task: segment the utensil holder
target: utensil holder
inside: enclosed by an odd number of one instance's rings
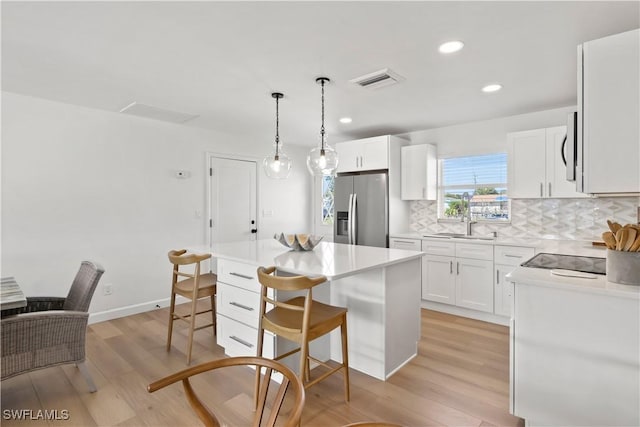
[[[640,285],[640,252],[629,252],[612,250],[608,249],[607,252],[606,264],[607,280],[611,282],[628,285]]]

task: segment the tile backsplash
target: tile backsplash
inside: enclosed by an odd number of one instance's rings
[[[511,201],[511,223],[504,224],[480,222],[473,225],[473,235],[489,235],[495,231],[501,237],[564,239],[593,240],[601,240],[601,232],[608,230],[606,220],[610,219],[623,224],[638,222],[638,211],[640,204],[640,197],[617,197],[611,198],[551,199],[517,199]],[[437,222],[437,201],[411,201],[410,206],[410,231],[420,233],[456,232],[465,233],[465,224],[458,222]]]

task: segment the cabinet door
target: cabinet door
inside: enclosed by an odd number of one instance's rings
[[[389,157],[388,155],[389,141],[387,136],[370,138],[361,142],[361,147],[360,170],[377,170],[388,169],[389,165]]]
[[[578,89],[582,91],[582,117],[584,152],[584,191],[588,193],[607,193],[640,192],[640,169],[637,164],[640,154],[640,95],[640,30],[635,30],[596,40],[583,44],[583,87]]]
[[[455,280],[454,267],[455,262],[453,257],[449,257],[434,255],[425,255],[422,259],[422,299],[449,304],[455,304]]]
[[[545,129],[538,129],[534,130],[511,133],[507,135],[508,143],[508,193],[510,198],[539,198],[544,197],[546,155],[545,157],[546,134]]]
[[[360,150],[360,144],[356,142],[345,142],[336,144],[336,149],[338,156],[338,164],[337,171],[338,173],[345,172],[353,172],[359,170],[360,158],[361,155]]]
[[[435,153],[436,151],[434,146],[427,144],[406,146],[401,148],[401,198],[404,200],[436,200],[437,192],[436,184],[437,178],[437,161]]]
[[[587,197],[587,195],[577,192],[575,182],[570,182],[566,180],[566,166],[563,160],[562,154],[563,148],[566,154],[566,146],[562,147],[566,136],[566,126],[560,126],[546,129],[546,181],[545,193],[547,197],[554,198],[570,198]]]
[[[493,313],[493,309],[494,300],[493,293],[494,289],[493,268],[493,261],[457,258],[455,267],[456,275],[456,296],[455,300],[457,306]]]
[[[507,317],[511,316],[511,301],[513,289],[513,283],[504,277],[516,267],[511,266],[496,264],[496,279],[494,295],[494,312],[496,315],[507,316]]]

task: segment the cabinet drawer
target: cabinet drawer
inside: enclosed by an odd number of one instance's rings
[[[462,243],[457,243],[455,247],[455,253],[456,257],[463,258],[467,258],[483,260],[493,260],[493,246],[491,245],[472,244]]]
[[[260,294],[255,292],[249,291],[245,289],[229,285],[225,283],[219,283],[217,289],[217,307],[218,313],[239,321],[253,327],[257,327],[259,315]]]
[[[423,240],[421,247],[422,251],[432,255],[455,256],[455,243],[447,241],[435,240]]]
[[[225,348],[225,354],[232,357],[239,356],[256,356],[257,352],[257,342],[258,330],[228,318],[222,315],[217,315],[217,334],[218,344]],[[274,350],[274,336],[266,331],[265,335],[263,349],[263,356],[269,358],[273,358]]]
[[[257,279],[257,266],[228,260],[221,259],[218,262],[218,281],[229,284],[255,292],[260,292],[261,286]]]
[[[413,250],[420,251],[421,249],[421,240],[413,239],[390,238],[389,245],[390,248],[401,249]]]
[[[517,266],[534,256],[535,251],[533,248],[525,247],[501,246],[495,246],[495,263],[498,264],[513,266]]]

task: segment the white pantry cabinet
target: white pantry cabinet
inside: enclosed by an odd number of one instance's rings
[[[574,183],[567,181],[565,177],[566,168],[562,156],[563,142],[566,135],[566,125],[551,128],[539,129],[510,133],[507,135],[508,147],[508,192],[510,198],[574,198],[587,197],[585,195],[576,191]]]
[[[338,162],[337,173],[352,172],[357,172],[371,170],[384,170],[389,168],[389,144],[390,136],[386,135],[345,142],[335,144],[338,155]]]
[[[424,240],[422,250],[428,254],[423,257],[422,298],[428,300],[486,312],[493,313],[493,246],[484,244],[459,243],[438,241]]]
[[[436,200],[437,194],[437,167],[436,146],[429,144],[415,145],[405,146],[401,148],[401,196],[402,200]]]
[[[640,169],[638,165],[640,152],[640,30],[634,30],[587,42],[578,47],[578,145],[582,144],[582,149],[578,148],[577,189],[586,193],[596,194],[617,193],[640,193]]]
[[[513,293],[513,283],[504,277],[523,262],[534,256],[535,252],[534,248],[526,247],[503,246],[497,245],[494,248],[495,274],[496,279],[495,283],[494,298],[494,314],[508,317],[511,316],[511,301]]]

